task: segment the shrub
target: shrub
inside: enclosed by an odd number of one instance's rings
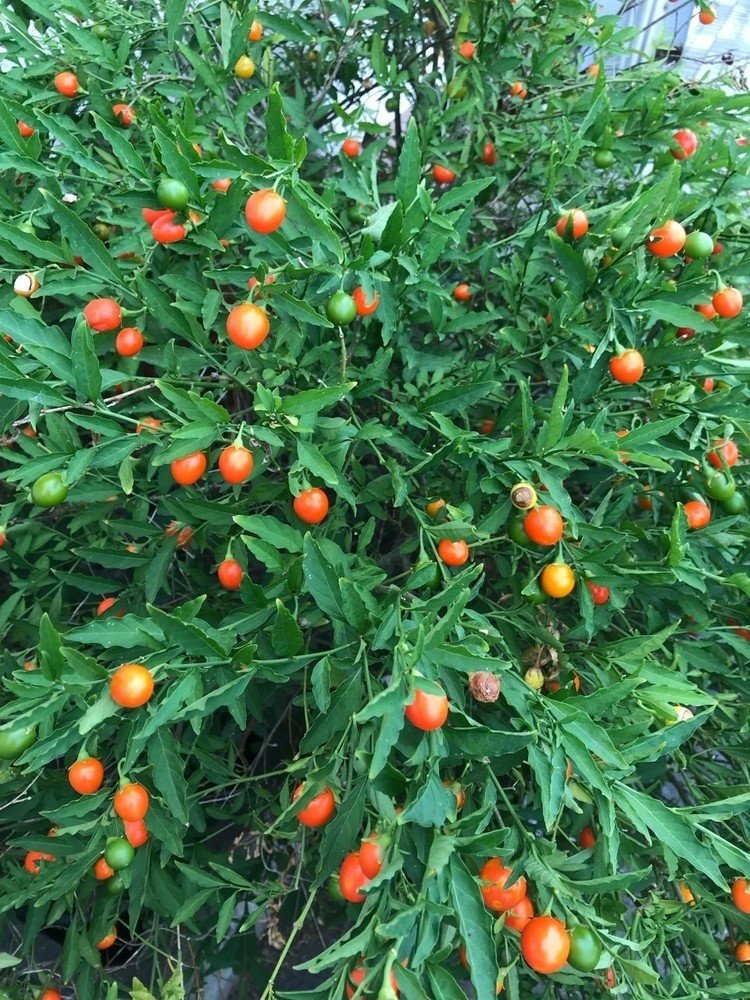
[[[747,546],[748,331],[738,295],[748,272],[748,152],[740,133],[749,98],[730,84],[688,82],[659,62],[610,76],[606,61],[627,51],[632,33],[581,0],[474,4],[287,4],[264,11],[223,3],[126,4],[11,0],[5,11],[0,110],[2,185],[0,331],[2,653],[2,877],[7,989],[112,999],[135,973],[132,997],[198,995],[208,970],[230,967],[247,983],[311,998],[378,993],[381,999],[496,995],[599,996],[722,998],[744,994],[743,972],[727,944],[750,933],[739,876],[749,876],[745,671],[749,652]],[[289,979],[298,941],[317,920],[323,938],[303,967],[318,978]],[[63,941],[51,968],[33,952],[42,933]],[[264,973],[259,933],[280,950]]]

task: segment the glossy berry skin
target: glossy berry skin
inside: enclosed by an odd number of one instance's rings
[[[119,103],[112,106],[112,111],[115,118],[120,125],[124,127],[129,127],[136,121],[136,114],[134,109],[130,106],[123,103]]]
[[[255,73],[256,68],[254,60],[250,57],[246,55],[242,55],[237,61],[234,68],[234,72],[237,77],[241,79],[250,79]]]
[[[454,288],[452,295],[457,301],[466,302],[470,300],[472,296],[471,290],[469,284],[461,283]]]
[[[425,504],[425,512],[433,519],[446,505],[445,500],[441,498],[438,498]]]
[[[504,865],[502,859],[497,857],[489,860],[484,864],[480,872],[479,877],[483,884],[479,889],[485,904],[488,908],[496,912],[504,912],[518,905],[526,895],[527,886],[526,879],[521,875],[509,888],[505,887],[513,871]]]
[[[325,308],[327,318],[333,323],[337,325],[348,325],[353,321],[357,314],[357,307],[353,298],[341,289],[332,295],[327,302]]]
[[[189,201],[189,191],[187,187],[183,182],[167,176],[162,176],[159,181],[157,188],[156,195],[158,202],[166,209],[177,211],[181,211],[187,208]]]
[[[585,581],[588,588],[595,606],[599,606],[605,604],[609,599],[610,593],[608,587],[596,584],[590,581]]]
[[[357,140],[353,138],[348,138],[342,143],[341,150],[344,155],[350,158],[356,158],[361,153],[362,149],[361,143]]]
[[[64,71],[55,76],[53,82],[55,89],[64,96],[71,98],[77,94],[79,89],[79,82],[75,74],[68,71]]]
[[[415,727],[424,731],[431,731],[441,728],[447,719],[449,712],[449,703],[447,698],[444,694],[440,695],[428,693],[416,687],[413,701],[405,706],[405,716]]]
[[[560,238],[577,240],[583,236],[588,232],[589,226],[587,217],[583,211],[578,209],[574,209],[561,217],[556,223],[555,228],[557,233]]]
[[[115,348],[118,354],[124,357],[131,357],[139,353],[145,342],[141,331],[134,327],[126,327],[119,331],[115,340]]]
[[[735,442],[731,439],[718,439],[714,444],[713,448],[707,453],[707,458],[709,462],[715,469],[722,469],[722,456],[727,466],[732,467],[737,463],[739,456],[739,451]]]
[[[38,875],[41,873],[38,861],[53,862],[57,859],[54,855],[37,850],[27,851],[23,864],[26,871],[33,875]]]
[[[496,148],[494,144],[490,142],[486,142],[483,147],[482,155],[482,159],[484,163],[491,166],[496,164],[498,158]]]
[[[699,143],[697,135],[689,129],[681,129],[673,134],[673,147],[670,152],[674,158],[680,160],[684,160],[694,155],[698,147]]]
[[[53,988],[47,988],[39,995],[39,1000],[62,1000],[62,996],[58,990]]]
[[[141,208],[141,214],[145,222],[150,226],[159,219],[164,218],[172,219],[175,217],[175,213],[168,209],[154,209],[147,207]]]
[[[602,947],[598,938],[590,928],[578,925],[569,931],[570,947],[568,961],[571,966],[581,972],[588,973],[595,969],[601,957]]]
[[[104,857],[107,863],[113,870],[118,871],[129,866],[132,862],[135,856],[135,852],[131,844],[124,837],[118,837],[109,841],[104,850]]]
[[[20,728],[3,728],[0,732],[0,760],[7,761],[15,760],[36,742],[36,730],[34,725]],[[25,663],[23,669],[35,669],[35,666],[28,668]]]
[[[122,707],[135,708],[144,705],[152,696],[154,688],[154,681],[151,672],[144,666],[140,664],[126,664],[116,669],[110,680],[110,693],[114,701]]]
[[[629,349],[610,359],[609,366],[610,373],[615,380],[625,385],[629,385],[639,382],[645,370],[645,361],[639,351]]]
[[[182,241],[185,237],[187,233],[186,227],[182,224],[173,222],[174,215],[171,211],[166,214],[161,216],[154,221],[151,226],[151,232],[154,239],[157,243],[164,244],[170,244]]]
[[[245,218],[250,228],[256,232],[263,234],[268,234],[277,230],[282,224],[286,215],[286,202],[274,189],[263,189],[253,193],[248,199],[245,206]]]
[[[248,40],[254,42],[259,41],[263,34],[263,27],[260,21],[253,19],[250,30],[248,34]]]
[[[451,184],[456,178],[456,173],[451,169],[440,164],[435,164],[432,168],[433,179],[440,184]]]
[[[31,488],[31,501],[38,507],[55,507],[66,499],[68,492],[68,488],[65,484],[61,475],[57,472],[47,472],[42,476],[40,476]]]
[[[738,515],[744,513],[747,508],[747,500],[743,494],[736,490],[729,496],[724,498],[721,502],[723,508],[725,512],[731,515]]]
[[[226,329],[230,340],[238,347],[244,350],[253,350],[259,347],[265,340],[270,330],[270,323],[266,312],[258,306],[247,302],[234,307],[229,314],[226,321]]]
[[[596,838],[591,826],[586,826],[581,831],[579,838],[579,844],[584,849],[592,848],[596,843]]]
[[[144,819],[132,821],[124,820],[123,825],[125,836],[132,847],[136,848],[142,846],[148,839],[148,833]]]
[[[121,308],[117,302],[109,298],[99,298],[91,301],[84,307],[83,314],[89,326],[97,332],[105,332],[113,330],[121,326],[122,320]]]
[[[463,42],[458,46],[458,50],[461,56],[466,59],[472,59],[476,52],[476,46],[474,42],[468,40]]]
[[[27,138],[34,134],[36,130],[32,127],[20,120],[17,123],[17,127],[20,134],[25,138]]]
[[[113,806],[115,813],[122,819],[129,822],[135,822],[144,818],[149,809],[150,797],[146,788],[138,783],[129,783],[118,790],[114,795]]]
[[[217,568],[217,576],[223,588],[229,590],[236,590],[240,588],[243,576],[243,571],[239,563],[233,559],[226,559],[219,564]]]
[[[573,570],[567,563],[553,563],[544,567],[540,577],[540,587],[550,598],[562,598],[570,594],[575,586],[576,578]]]
[[[736,493],[736,484],[733,478],[728,474],[720,471],[710,475],[706,481],[706,491],[712,499],[716,499],[722,502],[729,500]]]
[[[465,564],[469,558],[469,549],[467,544],[464,540],[453,541],[446,539],[441,539],[438,543],[437,548],[437,552],[441,561],[450,566],[457,567]]]
[[[359,861],[363,872],[369,878],[375,878],[382,868],[384,857],[383,849],[379,841],[379,837],[378,833],[372,833],[369,837],[362,841],[359,851]]]
[[[718,315],[723,318],[734,318],[741,312],[743,303],[743,296],[736,288],[730,287],[725,287],[716,292],[712,297],[712,304]]]
[[[527,513],[523,521],[523,529],[530,540],[539,545],[550,546],[556,544],[562,537],[564,529],[564,520],[556,509],[547,505],[542,505],[531,510]]]
[[[526,925],[535,915],[534,908],[532,903],[528,896],[524,896],[519,902],[512,907],[506,910],[505,923],[505,927],[518,933],[521,933]]]
[[[191,454],[175,460],[171,462],[170,467],[171,472],[174,479],[179,485],[186,486],[194,484],[202,477],[206,470],[207,466],[207,459],[205,453],[201,452],[195,452]]]
[[[296,515],[307,524],[318,524],[322,522],[329,512],[329,502],[326,493],[320,488],[314,487],[304,491],[295,497],[293,501],[293,508]]]
[[[523,930],[521,937],[521,950],[526,963],[536,971],[542,974],[551,974],[560,970],[566,963],[570,949],[570,941],[567,929],[562,922],[550,916],[540,916],[532,919]]]
[[[375,312],[379,304],[380,298],[379,293],[373,292],[373,298],[368,300],[365,292],[362,287],[357,287],[352,294],[352,298],[355,304],[356,311],[359,316],[368,316]]]
[[[737,909],[746,914],[750,914],[750,884],[746,878],[736,879],[732,886],[732,899]]]
[[[335,799],[331,788],[327,788],[312,798],[307,805],[296,814],[299,822],[309,828],[318,828],[327,824],[332,818],[335,812]],[[293,794],[293,802],[304,793],[304,783],[296,788]]]
[[[684,504],[684,511],[688,521],[688,526],[690,530],[696,530],[708,524],[711,519],[711,511],[709,506],[702,500],[690,500]]]
[[[117,940],[116,928],[112,928],[110,932],[96,944],[96,948],[101,951],[111,948]]]
[[[68,488],[59,474],[52,472],[39,477],[32,486],[30,493],[32,502],[37,506],[44,508],[51,508],[65,501],[68,494]]]
[[[220,192],[225,193],[230,187],[232,182],[230,178],[220,178],[213,181],[211,185],[212,189]]]
[[[716,16],[712,9],[707,10],[701,10],[699,14],[699,19],[700,23],[704,25],[708,25],[712,24],[716,20]]]
[[[715,245],[712,237],[707,233],[699,231],[693,231],[687,235],[684,248],[685,256],[694,259],[703,259],[711,256]]]
[[[81,795],[87,795],[95,793],[100,789],[104,779],[104,769],[102,763],[98,759],[90,757],[78,760],[68,769],[68,780],[71,787]]]
[[[693,306],[693,309],[709,320],[713,320],[718,315],[712,303],[700,303]]]
[[[345,858],[340,867],[339,876],[339,885],[343,896],[347,901],[357,904],[361,904],[365,902],[366,897],[361,891],[370,880],[364,873],[361,867],[358,852],[352,852]]]
[[[594,165],[602,169],[606,169],[614,165],[615,161],[615,155],[611,149],[600,148],[595,151],[593,157]]]
[[[228,483],[235,485],[243,483],[251,476],[254,465],[253,455],[248,449],[237,445],[230,445],[222,450],[219,457],[218,464],[219,471],[223,479]]]
[[[94,878],[100,881],[104,881],[114,876],[114,870],[107,863],[104,857],[100,857],[95,863],[93,867]]]
[[[686,236],[684,228],[674,220],[669,220],[664,225],[651,231],[646,244],[648,250],[654,255],[662,258],[671,256],[679,252],[685,244]]]

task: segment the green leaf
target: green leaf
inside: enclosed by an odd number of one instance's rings
[[[46,190],[41,190],[44,199],[53,209],[55,218],[63,235],[69,243],[74,254],[81,257],[97,274],[121,288],[124,287],[122,277],[114,261],[99,238],[95,236],[82,220],[70,209]]]
[[[92,112],[92,116],[95,126],[109,144],[118,160],[129,173],[138,180],[145,180],[149,175],[149,171],[143,159],[132,143],[125,135],[122,129],[113,126],[98,115]]]
[[[360,671],[355,669],[333,693],[329,710],[325,715],[318,716],[300,742],[300,752],[308,753],[327,742],[331,738],[347,729],[362,700],[362,682]]]
[[[340,385],[311,390],[306,390],[285,398],[282,402],[281,412],[288,415],[302,416],[307,414],[316,413],[333,405],[346,397],[357,384],[356,382],[348,382]]]
[[[491,918],[484,906],[477,885],[459,854],[453,853],[450,859],[450,893],[460,932],[466,951],[471,978],[478,1000],[495,1000],[497,971],[494,959],[495,951],[491,930]]]
[[[271,640],[274,651],[278,657],[295,656],[304,646],[304,641],[302,633],[294,617],[284,605],[282,601],[276,598],[277,613],[272,632]]]
[[[549,235],[553,251],[561,266],[573,293],[578,297],[582,297],[591,282],[591,275],[580,253],[558,236],[556,232],[550,230]]]
[[[308,532],[304,537],[303,556],[303,569],[306,587],[310,595],[324,614],[333,619],[345,622],[346,618],[343,607],[338,576],[330,562],[325,558],[318,544]]]
[[[441,827],[455,810],[456,806],[456,797],[452,790],[444,786],[438,774],[433,771],[417,790],[415,797],[404,810],[400,817],[402,822],[414,823],[425,828]]]
[[[420,411],[425,412],[450,413],[462,410],[483,398],[496,388],[496,383],[487,381],[464,385],[457,385],[450,388],[440,390],[427,396],[420,405]]]
[[[661,320],[678,327],[687,327],[699,330],[707,330],[712,328],[714,324],[690,306],[684,305],[666,300],[649,300],[637,303],[637,312],[646,312],[654,320]]]
[[[82,400],[95,402],[99,400],[101,396],[102,379],[94,344],[92,331],[85,320],[81,319],[74,327],[72,337],[71,350],[76,387],[79,396]]]
[[[109,175],[107,168],[90,154],[71,127],[71,120],[63,115],[55,115],[47,114],[36,108],[35,117],[43,128],[57,141],[62,151],[68,154],[77,165],[100,179],[108,179]]]
[[[160,727],[146,745],[153,783],[163,798],[166,806],[179,823],[187,824],[188,815],[187,808],[187,785],[184,774],[184,765],[179,752],[180,745],[170,731],[165,727]]]
[[[619,783],[617,793],[617,804],[622,809],[639,832],[646,836],[651,844],[651,833],[666,848],[712,880],[722,891],[728,891],[728,886],[711,851],[698,839],[689,819],[650,796]]]
[[[156,126],[154,133],[161,160],[168,176],[183,183],[188,189],[192,200],[200,201],[200,194],[198,178],[190,162],[182,152],[175,141]]]
[[[546,448],[553,448],[561,439],[565,423],[565,407],[569,384],[569,371],[567,365],[563,365],[562,375],[553,399],[550,415],[546,428],[546,435],[543,441],[541,431],[539,437],[538,448],[542,451]]]
[[[315,309],[303,300],[295,298],[286,292],[274,292],[274,303],[280,315],[287,315],[304,323],[326,328],[333,328],[333,325],[321,311]]]
[[[323,455],[316,445],[298,438],[297,445],[298,464],[304,469],[308,470],[312,475],[321,479],[329,486],[334,487],[338,485],[339,481],[338,473]]]
[[[29,233],[7,222],[0,222],[0,239],[6,240],[21,251],[41,260],[58,263],[70,263],[70,258],[62,249],[53,243],[39,239],[36,235]]]
[[[293,553],[301,552],[303,545],[303,535],[299,530],[269,515],[256,514],[249,516],[236,515],[233,519],[236,524],[246,531],[266,541],[277,549]]]
[[[684,512],[684,508],[682,504],[678,502],[671,520],[669,532],[669,565],[676,566],[682,562],[687,548],[687,518]]]
[[[398,161],[398,169],[396,175],[396,193],[405,211],[415,198],[421,175],[421,153],[418,130],[415,118],[411,117],[409,121]]]
[[[266,131],[266,147],[269,157],[273,160],[284,162],[292,162],[294,143],[287,129],[283,101],[278,82],[269,90],[267,110],[264,119]]]
[[[362,777],[355,781],[342,798],[331,821],[326,825],[323,843],[321,849],[318,871],[313,887],[320,887],[335,868],[339,866],[344,856],[353,846],[362,826],[366,801],[368,783],[366,778]]]

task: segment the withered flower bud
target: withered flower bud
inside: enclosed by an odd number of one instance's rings
[[[469,679],[469,685],[470,691],[475,700],[484,703],[493,703],[498,699],[501,686],[500,678],[488,671],[475,671],[470,674]]]
[[[510,492],[511,502],[517,509],[528,510],[534,506],[537,502],[537,492],[531,484],[525,482],[521,482],[513,486]]]

